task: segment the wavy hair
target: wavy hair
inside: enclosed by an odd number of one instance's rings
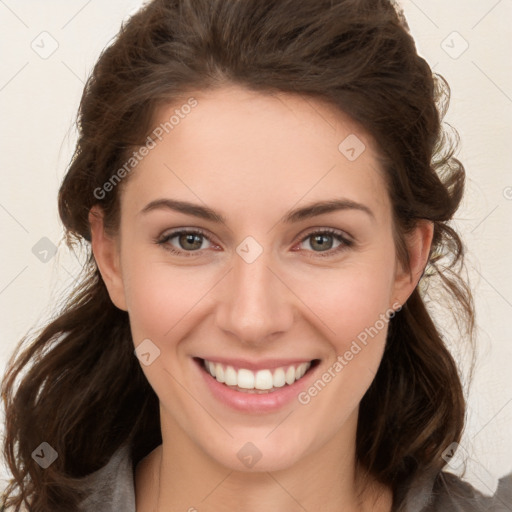
[[[393,210],[394,235],[398,258],[407,267],[405,236],[421,218],[434,222],[434,236],[426,272],[402,310],[391,320],[382,362],[373,382],[360,403],[356,456],[365,471],[393,489],[393,510],[401,510],[406,485],[425,472],[439,473],[445,464],[441,452],[462,436],[466,408],[461,374],[427,305],[426,282],[431,290],[442,290],[460,325],[465,343],[473,341],[474,313],[472,295],[463,277],[464,245],[450,222],[462,198],[465,176],[464,167],[454,155],[458,141],[442,125],[450,94],[449,85],[419,56],[403,15],[387,0],[153,0],[123,24],[117,37],[101,54],[85,86],[77,115],[78,141],[59,192],[58,205],[69,246],[80,245],[88,255],[80,281],[54,319],[39,332],[21,340],[8,365],[2,384],[5,419],[4,457],[13,476],[6,491],[6,504],[19,510],[23,503],[36,512],[76,510],[83,496],[77,479],[102,467],[122,444],[129,442],[134,465],[161,442],[158,398],[146,379],[134,352],[127,313],[116,308],[110,299],[91,251],[88,213],[95,204],[103,207],[108,229],[117,231],[121,185],[99,200],[94,191],[103,186],[151,132],[153,115],[159,106],[174,104],[192,91],[206,91],[232,83],[262,93],[284,92],[322,100],[349,116],[376,140]],[[60,454],[52,465],[43,471],[30,455],[45,440]]]

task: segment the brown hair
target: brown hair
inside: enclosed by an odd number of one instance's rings
[[[93,192],[104,185],[150,133],[152,116],[159,105],[175,103],[190,91],[206,90],[232,83],[263,93],[284,92],[325,100],[360,124],[378,144],[393,208],[397,255],[407,265],[404,236],[420,218],[434,223],[434,235],[429,263],[421,283],[438,281],[433,290],[443,286],[468,340],[472,340],[474,317],[471,293],[461,276],[464,250],[458,234],[447,224],[459,206],[464,186],[464,167],[454,156],[456,142],[446,134],[441,122],[448,104],[449,88],[443,78],[434,74],[417,52],[407,25],[388,0],[154,0],[123,25],[115,41],[103,51],[84,89],[78,116],[79,136],[75,152],[59,192],[59,212],[66,229],[68,244],[81,243],[89,255],[79,287],[72,293],[62,311],[22,351],[23,339],[12,357],[1,388],[6,412],[4,455],[13,477],[7,491],[9,504],[18,508],[23,501],[34,511],[73,511],[82,497],[75,479],[101,468],[122,443],[130,443],[134,465],[161,442],[158,399],[146,379],[134,352],[127,313],[113,306],[91,252],[88,213],[96,203],[102,207],[113,231],[118,223],[120,185],[99,200]],[[383,359],[374,381],[361,402],[357,438],[357,459],[367,472],[394,490],[394,508],[399,510],[407,484],[424,472],[438,473],[446,463],[440,455],[449,444],[459,441],[464,424],[465,404],[459,371],[428,311],[425,296],[418,286],[401,311],[391,320]],[[35,463],[30,453],[45,440],[60,454],[54,463],[44,470]]]

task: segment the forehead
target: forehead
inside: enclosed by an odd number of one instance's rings
[[[157,196],[179,196],[184,199],[199,199],[225,210],[231,206],[246,209],[254,206],[254,213],[265,215],[266,207],[297,203],[302,197],[306,202],[341,196],[360,202],[372,203],[375,209],[388,210],[389,202],[374,143],[359,125],[328,103],[309,97],[287,93],[265,94],[234,86],[208,91],[195,92],[170,105],[162,106],[156,110],[153,121],[153,134],[158,133],[154,146],[138,164],[130,179],[127,192],[130,196],[130,203],[140,207]]]

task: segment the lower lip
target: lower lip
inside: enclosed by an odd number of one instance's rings
[[[307,386],[315,372],[317,365],[309,369],[302,378],[290,385],[286,385],[272,392],[261,394],[240,392],[230,388],[219,382],[207,372],[202,361],[194,360],[200,371],[206,384],[215,398],[224,404],[236,410],[248,413],[268,413],[276,411],[293,401]]]

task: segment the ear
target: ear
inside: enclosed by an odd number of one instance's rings
[[[93,206],[89,212],[89,221],[91,232],[91,242],[93,254],[104,282],[107,288],[110,297],[115,306],[122,310],[127,311],[123,281],[121,271],[118,242],[117,240],[107,235],[104,228],[104,217],[103,210],[97,206]]]
[[[428,260],[433,236],[433,222],[425,220],[419,220],[413,231],[406,236],[406,245],[409,256],[410,268],[409,270],[404,269],[398,261],[395,275],[394,292],[395,301],[403,306],[416,287],[421,278]]]

